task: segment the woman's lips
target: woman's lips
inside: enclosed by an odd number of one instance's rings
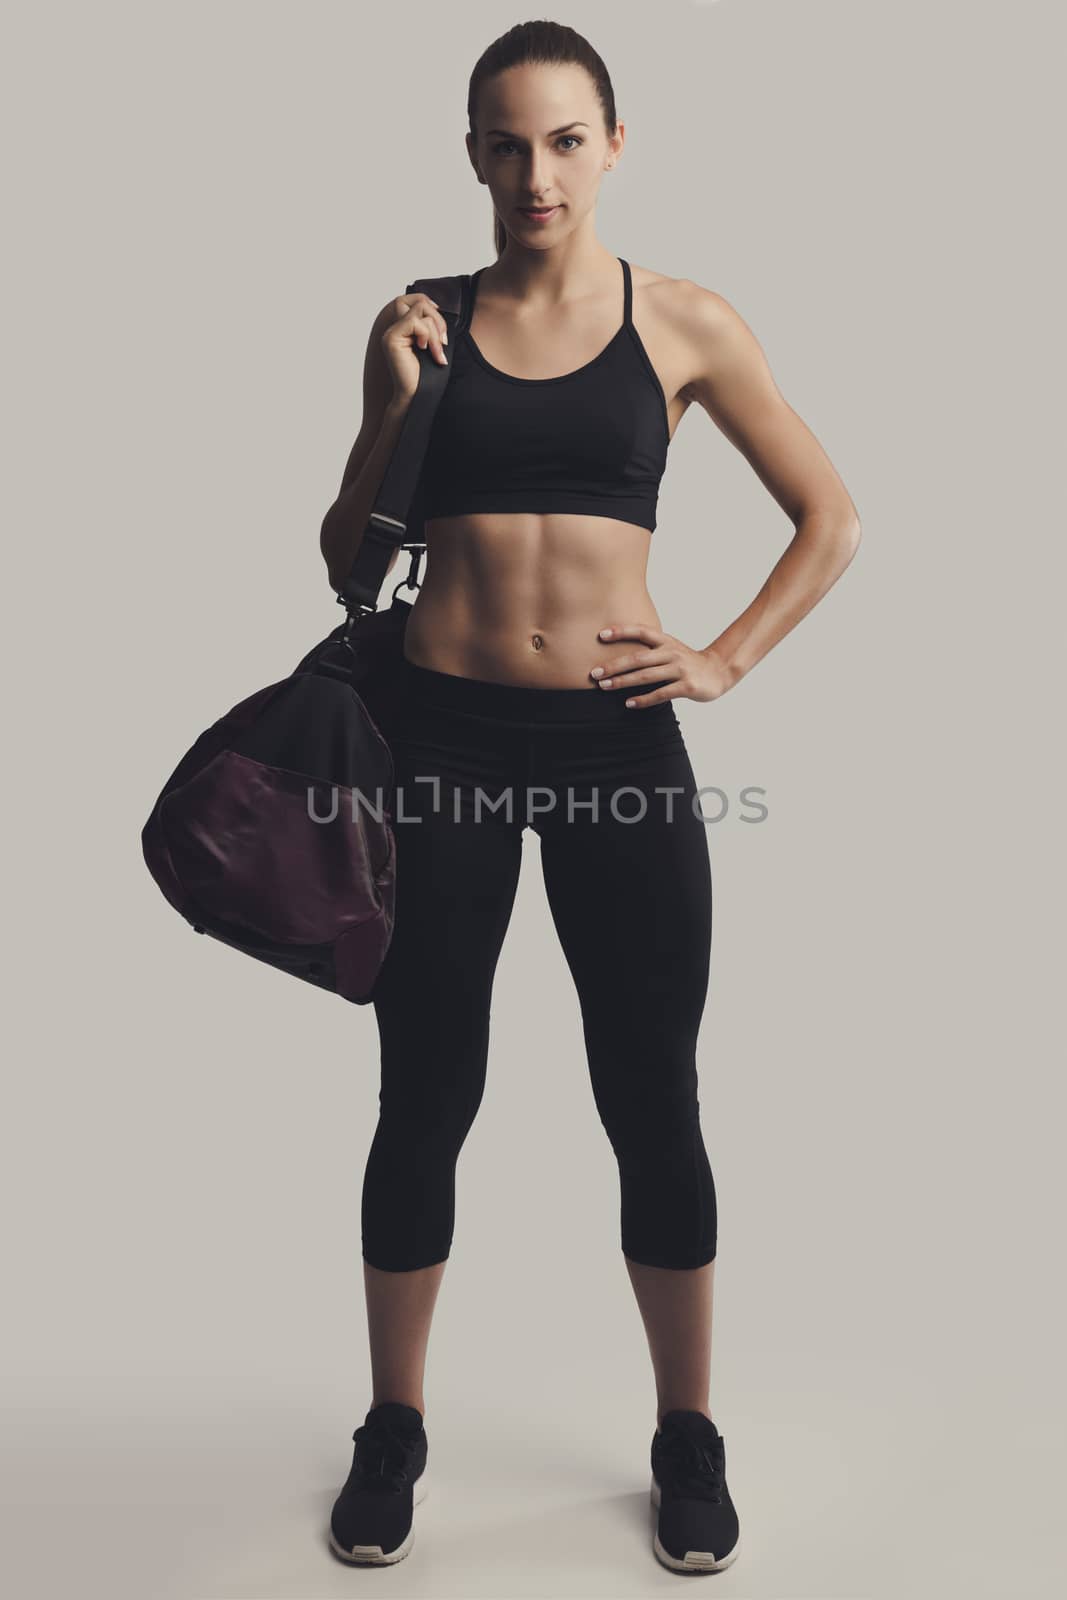
[[[549,208],[540,210],[523,207],[519,208],[520,212],[531,220],[539,222],[550,220],[558,210],[559,205]]]

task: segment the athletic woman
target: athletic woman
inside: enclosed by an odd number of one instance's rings
[[[390,299],[376,318],[365,358],[363,423],[321,538],[333,587],[347,576],[419,376],[417,348],[453,365],[420,478],[429,569],[406,627],[397,712],[388,729],[398,787],[396,929],[373,996],[381,1046],[380,1116],[365,1169],[361,1229],[374,1395],[331,1519],[330,1546],[348,1562],[392,1563],[412,1548],[412,1509],[425,1493],[424,1369],[433,1309],[453,1237],[455,1166],[486,1084],[491,988],[517,885],[525,826],[537,831],[548,903],[579,998],[595,1105],[619,1163],[621,1247],[648,1339],[658,1399],[651,1457],[656,1556],[673,1571],[718,1570],[737,1556],[739,1521],[726,1484],[724,1444],[708,1402],[717,1200],[699,1117],[696,1046],[709,978],[712,900],[706,825],[674,701],[712,702],[734,687],[816,603],[850,562],[859,538],[858,512],[819,443],[779,393],[759,345],[742,318],[714,291],[617,258],[596,238],[597,191],[623,154],[624,136],[604,62],[574,30],[543,20],[511,28],[480,59],[469,85],[469,160],[494,202],[497,259],[467,279],[469,323],[449,350],[439,306],[424,293]],[[751,605],[710,644],[689,644],[665,631],[644,580],[670,438],[695,401],[743,454],[796,526],[792,540]]]

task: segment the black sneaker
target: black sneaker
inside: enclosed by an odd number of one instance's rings
[[[690,1410],[667,1411],[651,1441],[652,1482],[650,1499],[659,1512],[653,1550],[662,1564],[675,1571],[706,1572],[719,1570],[732,1563],[738,1552],[739,1521],[725,1479],[725,1442],[713,1421],[702,1413]]]
[[[404,1558],[412,1548],[414,1535],[412,1524],[413,1509],[426,1495],[427,1438],[421,1414],[415,1407],[389,1400],[371,1408],[353,1435],[355,1446],[351,1471],[331,1511],[329,1544],[340,1558],[352,1564],[388,1564]]]

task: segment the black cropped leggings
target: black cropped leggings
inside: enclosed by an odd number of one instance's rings
[[[709,980],[712,910],[710,857],[694,776],[672,702],[627,710],[624,690],[517,686],[436,671],[403,661],[393,710],[381,720],[395,759],[394,831],[397,843],[396,919],[393,937],[372,996],[381,1042],[380,1114],[365,1170],[362,1200],[363,1259],[384,1270],[414,1270],[448,1258],[454,1229],[456,1163],[481,1101],[486,1079],[492,985],[515,897],[525,825],[537,832],[549,908],[578,993],[595,1106],[619,1164],[622,1250],[634,1263],[696,1269],[716,1256],[717,1199],[700,1125],[695,1051]]]

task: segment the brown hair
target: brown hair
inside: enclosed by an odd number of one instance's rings
[[[618,130],[613,86],[603,60],[584,37],[568,26],[544,18],[516,24],[487,47],[473,69],[468,88],[468,118],[471,137],[476,137],[475,109],[481,88],[503,70],[520,64],[579,65],[589,73],[602,108],[606,130],[610,136]],[[493,218],[493,241],[498,258],[505,247],[507,236],[504,224],[494,209]]]

